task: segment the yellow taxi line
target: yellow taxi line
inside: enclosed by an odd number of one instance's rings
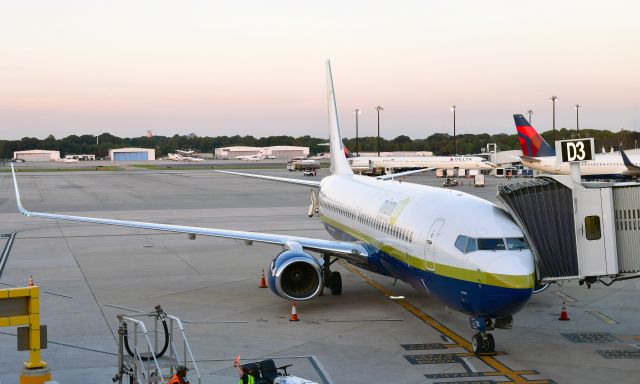
[[[464,348],[474,356],[470,342],[425,313],[405,299],[394,300],[394,301],[428,325],[434,329],[447,337],[460,347]],[[502,363],[490,356],[479,355],[478,358],[486,364],[497,371],[496,374],[511,379],[510,383],[537,383],[542,384],[552,382],[548,380],[528,380],[520,375],[529,373],[519,373],[523,371],[516,371],[512,370]],[[368,284],[386,296],[394,296],[392,292],[343,260],[339,260],[340,264],[351,272],[358,276]]]

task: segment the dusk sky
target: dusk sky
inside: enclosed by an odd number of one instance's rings
[[[140,136],[150,129],[157,135],[189,134],[208,135],[295,135],[327,136],[326,97],[324,61],[331,58],[343,136],[355,137],[353,108],[361,108],[360,136],[376,135],[375,105],[382,105],[381,124],[383,137],[392,138],[402,134],[420,139],[437,132],[452,132],[451,104],[457,104],[457,133],[514,133],[512,114],[534,110],[533,123],[540,131],[551,129],[552,114],[549,96],[558,95],[556,127],[576,128],[574,104],[581,103],[580,128],[640,130],[640,2],[636,1],[249,1],[3,1],[0,16],[0,139],[110,133],[120,136]]]

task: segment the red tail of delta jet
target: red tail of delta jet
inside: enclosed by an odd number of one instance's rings
[[[538,133],[525,118],[522,114],[514,114],[514,119],[518,134],[518,138],[521,145],[521,148],[524,156],[533,157],[555,156],[555,151]]]

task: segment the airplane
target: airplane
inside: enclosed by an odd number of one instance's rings
[[[264,155],[260,154],[255,154],[257,155],[249,155],[237,156],[233,159],[242,160],[251,161],[255,161],[264,160],[266,157]]]
[[[354,174],[348,164],[341,137],[330,63],[326,61],[331,162],[330,175],[319,181],[222,171],[218,172],[315,188],[314,198],[320,219],[333,240],[287,235],[89,217],[29,211],[23,207],[13,166],[12,171],[17,207],[22,214],[32,217],[182,233],[192,237],[200,235],[242,240],[245,244],[268,243],[282,248],[270,264],[268,276],[269,286],[275,294],[285,299],[300,301],[315,299],[327,286],[334,295],[342,294],[342,280],[339,271],[331,271],[331,264],[339,258],[362,269],[404,281],[421,293],[430,295],[448,307],[469,315],[471,326],[475,331],[471,343],[474,353],[495,351],[495,342],[490,330],[511,327],[514,314],[523,308],[532,296],[535,280],[534,258],[524,239],[523,233],[506,211],[487,201],[463,192],[393,180],[394,175],[386,175],[375,178]]]
[[[557,163],[555,148],[554,150],[538,133],[531,125],[522,114],[513,114],[518,134],[518,138],[520,143],[523,154],[521,158],[523,165],[541,172],[552,174],[566,175],[570,175],[570,163]],[[580,162],[580,174],[589,178],[619,178],[640,177],[640,167],[634,164],[640,163],[640,155],[629,156],[621,149],[620,154],[606,154],[596,155],[594,160],[584,161]]]
[[[355,157],[347,150],[348,162],[354,172],[366,174],[373,174],[382,171],[386,174],[390,174],[398,170],[403,170],[424,168],[441,169],[467,169],[492,170],[495,166],[484,158],[477,156],[421,156],[393,157]]]

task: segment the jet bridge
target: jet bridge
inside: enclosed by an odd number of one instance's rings
[[[562,280],[577,279],[588,285],[598,281],[608,285],[615,281],[640,277],[640,182],[582,182],[579,177],[553,175],[539,177],[515,184],[499,186],[498,197],[522,229],[535,257],[538,281],[544,283]]]

